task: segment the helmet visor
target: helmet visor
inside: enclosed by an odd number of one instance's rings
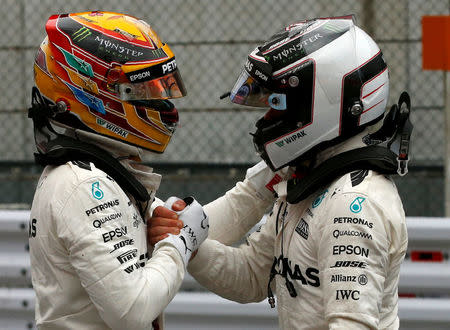
[[[257,107],[270,107],[279,110],[286,110],[286,98],[285,94],[274,93],[274,92],[264,87],[244,69],[241,73],[230,93],[230,98],[231,102],[242,105]]]
[[[120,83],[118,87],[120,99],[125,101],[136,100],[165,99],[179,98],[186,95],[186,90],[180,74],[178,70],[174,71],[161,77],[137,83]]]

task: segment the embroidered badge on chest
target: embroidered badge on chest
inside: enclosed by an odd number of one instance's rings
[[[302,218],[301,219],[295,229],[295,230],[300,236],[307,240],[309,235],[309,226],[307,222]]]

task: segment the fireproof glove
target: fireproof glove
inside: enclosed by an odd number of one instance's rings
[[[183,221],[184,226],[178,235],[170,234],[165,238],[154,245],[156,251],[161,244],[171,244],[180,252],[185,266],[186,267],[193,252],[197,250],[200,245],[208,236],[209,220],[201,205],[192,197],[187,197],[183,199],[187,206],[182,210],[177,212],[179,219]],[[175,201],[180,199],[176,197],[170,197],[165,203],[165,207],[172,210],[172,206]]]

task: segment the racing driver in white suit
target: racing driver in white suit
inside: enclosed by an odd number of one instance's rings
[[[190,255],[207,236],[208,220],[201,206],[191,197],[184,200],[189,206],[172,219],[174,226],[167,237],[159,242],[152,251],[147,245],[146,229],[156,191],[162,177],[140,163],[143,149],[161,153],[167,146],[178,121],[178,111],[168,99],[185,96],[185,91],[172,51],[144,21],[123,14],[95,11],[51,16],[46,25],[47,36],[36,54],[34,66],[35,84],[29,116],[33,121],[37,149],[36,162],[46,166],[38,183],[31,211],[29,234],[32,281],[36,296],[36,324],[39,329],[156,329],[163,329],[162,311],[172,299],[181,285]]]
[[[39,329],[164,329],[162,312],[177,292],[184,277],[186,266],[192,254],[207,236],[208,220],[200,205],[192,198],[186,198],[180,207],[168,200],[166,205],[178,211],[152,234],[161,234],[154,249],[147,244],[146,230],[152,210],[164,210],[155,195],[162,177],[140,163],[144,150],[162,153],[167,146],[179,120],[177,110],[168,99],[185,96],[185,89],[172,52],[147,23],[134,17],[116,13],[94,11],[50,16],[46,26],[47,35],[36,54],[34,66],[35,83],[29,117],[33,120],[38,163],[46,166],[38,183],[31,211],[29,234],[32,281],[36,296],[36,324]],[[273,201],[271,184],[281,178],[261,163],[250,170],[246,180],[217,201],[233,211],[215,215],[247,225],[234,233],[240,237],[258,220]],[[237,210],[229,196],[236,196],[247,205]],[[186,203],[190,206],[181,210]]]
[[[205,206],[210,222],[209,238],[203,243],[188,267],[189,272],[204,286],[223,297],[242,303],[261,301],[267,297],[272,308],[277,302],[280,329],[398,329],[398,282],[400,265],[404,258],[408,242],[404,210],[396,188],[388,174],[406,175],[410,134],[413,129],[409,119],[410,100],[406,92],[401,95],[399,102],[386,111],[389,87],[388,69],[379,47],[364,31],[354,25],[353,16],[309,20],[289,25],[251,53],[240,76],[230,94],[231,101],[238,104],[271,108],[257,123],[253,139],[257,151],[273,171],[288,170],[295,173],[274,186],[277,199],[263,226],[248,237],[246,246],[232,247],[241,234],[251,226],[251,220],[240,223],[232,207],[248,209],[248,193],[238,194],[239,185],[223,197]],[[159,239],[151,234],[149,240],[154,243]]]

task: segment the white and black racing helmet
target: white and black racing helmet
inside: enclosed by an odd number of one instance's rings
[[[362,131],[365,127],[373,124],[383,118],[388,99],[389,89],[389,78],[387,65],[379,48],[372,38],[354,24],[354,16],[321,18],[308,20],[287,26],[249,54],[243,70],[229,96],[234,103],[256,107],[271,108],[256,124],[257,129],[253,136],[255,146],[259,154],[274,171],[301,160],[309,158],[323,148],[336,144]]]

